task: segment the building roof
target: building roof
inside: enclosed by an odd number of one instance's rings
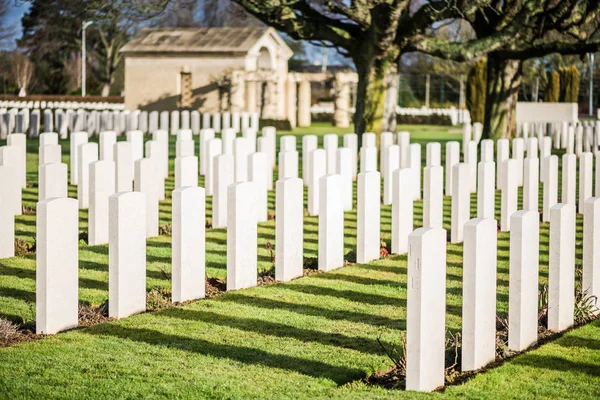
[[[248,52],[267,32],[277,33],[271,28],[228,28],[144,28],[119,51],[126,53],[215,53]]]

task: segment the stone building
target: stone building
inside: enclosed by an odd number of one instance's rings
[[[273,28],[145,28],[121,49],[125,59],[125,105],[127,109],[160,110],[189,109],[210,112],[228,111],[235,112],[259,112],[263,118],[276,119],[289,119],[295,127],[297,118],[310,125],[310,82],[302,83],[300,74],[288,73],[288,61],[294,53]],[[297,104],[303,106],[297,111]]]

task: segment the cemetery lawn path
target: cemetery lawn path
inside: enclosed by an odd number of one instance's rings
[[[188,304],[60,334],[35,341],[0,349],[0,398],[230,398],[235,399],[264,398],[338,398],[342,399],[385,398],[596,398],[600,396],[600,320],[567,333],[563,337],[441,393],[425,394],[367,386],[361,379],[378,370],[384,370],[392,364],[377,341],[398,343],[399,333],[405,329],[406,297],[406,256],[395,256],[364,265],[353,265],[328,273],[310,275],[293,281],[233,292]],[[22,323],[35,320],[35,254],[0,261],[0,316]],[[97,306],[107,299],[107,246],[87,246],[83,240],[80,244],[80,303]],[[462,245],[449,245],[447,276],[447,327],[453,332],[459,331],[462,302]],[[170,235],[148,240],[147,289],[170,289]],[[207,230],[207,275],[212,278],[225,278],[226,230]],[[508,306],[508,234],[500,234],[498,246],[498,311],[505,314]],[[447,140],[459,140],[459,134],[448,134],[448,127],[408,126],[412,141],[421,143],[424,161],[425,143],[430,140],[442,141],[442,153]],[[274,243],[275,223],[271,220],[259,226],[259,270],[267,271],[273,268],[267,242]],[[29,140],[28,176],[31,186],[24,191],[24,204],[34,209],[37,198],[37,141]],[[317,257],[317,219],[306,217],[305,222],[305,257]],[[17,217],[17,237],[30,244],[35,241],[35,218],[34,214]],[[547,283],[548,224],[541,224],[540,285]],[[356,211],[345,214],[345,252],[354,250],[356,231]],[[382,239],[390,239],[391,207],[382,207]],[[161,224],[170,224],[170,198],[161,203]],[[342,132],[323,125],[296,134]],[[578,218],[577,265],[581,264],[581,218]],[[415,226],[421,226],[422,202],[415,202]],[[444,198],[445,229],[449,229],[450,200]],[[81,211],[81,232],[86,230],[87,212]],[[68,162],[68,146],[63,140],[63,162]],[[166,182],[168,192],[174,187],[172,177]],[[270,192],[270,208],[274,208],[274,192]],[[210,219],[210,200],[207,205],[207,215]],[[74,188],[70,186],[70,195],[75,196]]]

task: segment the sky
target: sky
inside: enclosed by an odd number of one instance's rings
[[[14,26],[14,31],[13,38],[7,42],[4,46],[5,49],[14,49],[16,46],[15,40],[21,37],[22,32],[21,23],[21,19],[23,15],[30,7],[30,3],[18,0],[11,0],[11,7],[6,17],[6,23],[10,26]]]

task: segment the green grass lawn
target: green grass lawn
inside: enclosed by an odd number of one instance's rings
[[[351,265],[333,272],[311,275],[292,281],[228,293],[209,299],[64,333],[41,340],[0,349],[0,398],[322,398],[405,398],[428,397],[513,398],[594,398],[600,395],[600,322],[595,322],[570,332],[559,339],[509,361],[462,384],[449,387],[442,393],[424,394],[369,386],[361,380],[375,371],[388,369],[391,363],[377,341],[398,342],[401,331],[405,330],[407,256],[394,256],[364,265]],[[35,321],[35,255],[0,260],[0,315],[16,322]],[[89,246],[80,242],[80,303],[99,306],[108,298],[107,246]],[[460,331],[462,299],[462,245],[447,245],[447,328],[453,332]],[[162,288],[170,291],[170,236],[147,240],[147,289]],[[206,233],[207,277],[226,278],[226,230],[214,229]],[[498,311],[505,314],[508,309],[508,266],[509,234],[500,233],[498,245]],[[461,134],[449,133],[447,127],[419,126],[401,126],[411,132],[411,141],[422,144],[423,164],[425,160],[425,142],[432,140],[443,142],[460,139]],[[267,272],[273,268],[267,243],[274,244],[275,221],[271,220],[258,228],[258,269]],[[37,200],[37,140],[28,142],[28,187],[23,193],[24,205],[34,208]],[[305,256],[316,257],[318,217],[305,217]],[[542,222],[540,244],[540,285],[547,283],[549,225]],[[17,216],[17,237],[31,243],[35,241],[35,215]],[[355,250],[356,210],[345,214],[345,252]],[[343,133],[349,131],[319,125],[296,131],[300,150],[302,134]],[[381,209],[381,231],[383,240],[391,236],[391,207],[386,206]],[[169,198],[160,205],[161,224],[170,223],[171,204]],[[581,266],[582,219],[578,216],[577,267]],[[450,198],[444,198],[445,229],[450,229]],[[415,228],[422,224],[422,201],[415,203]],[[80,211],[80,231],[86,231],[87,211]],[[68,162],[68,144],[63,140],[63,162]],[[269,192],[269,208],[274,209],[275,192]],[[166,183],[167,190],[173,190],[173,176]],[[471,211],[475,217],[476,202],[473,194]],[[174,158],[174,141],[172,137],[170,155]],[[498,194],[496,211],[499,219],[500,199]],[[210,199],[207,204],[207,219],[211,214]],[[76,197],[76,189],[70,186],[70,195]]]

